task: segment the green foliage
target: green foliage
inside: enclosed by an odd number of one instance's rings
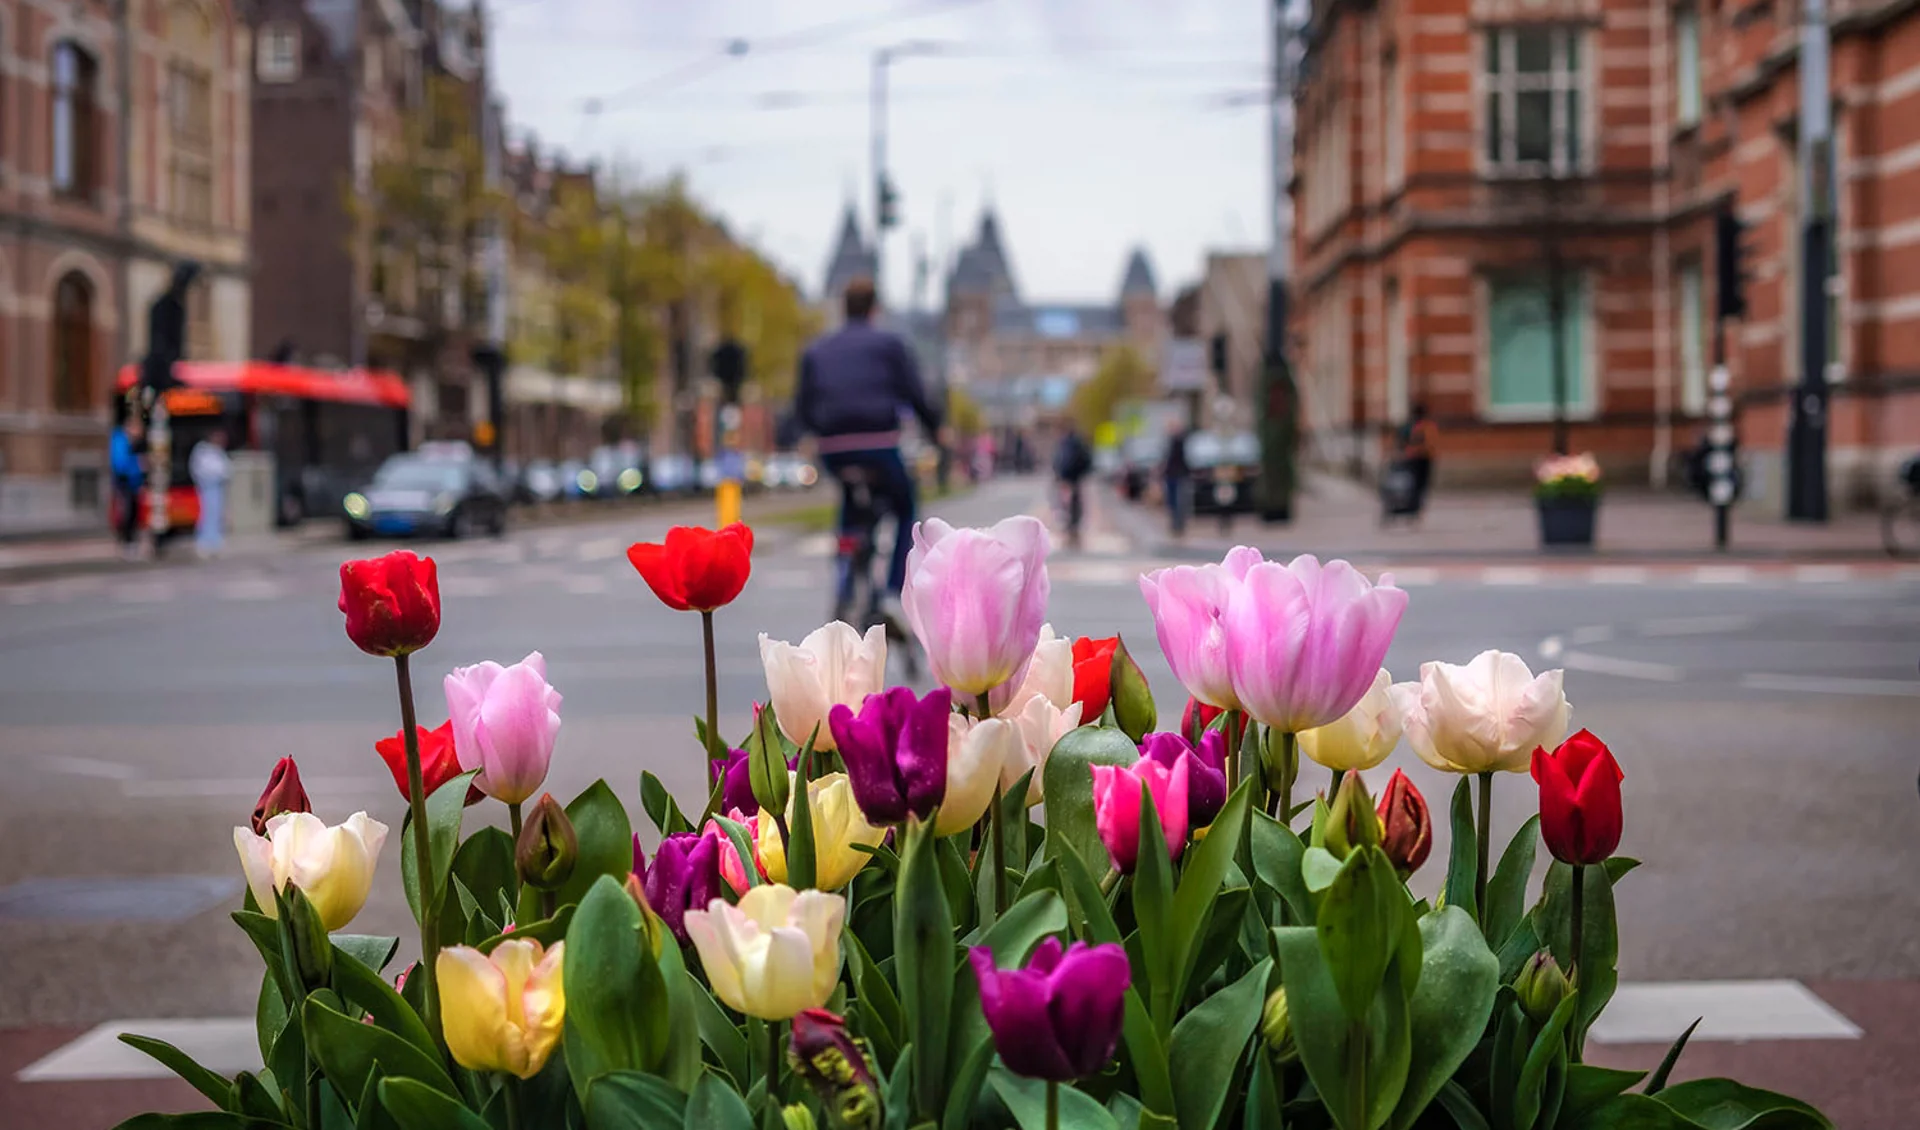
[[[1153,390],[1158,375],[1142,355],[1129,344],[1117,344],[1105,350],[1095,373],[1074,388],[1067,410],[1084,433],[1090,434],[1099,425],[1114,419],[1121,405],[1148,396]]]

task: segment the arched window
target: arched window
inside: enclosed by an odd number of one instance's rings
[[[53,79],[52,122],[53,188],[58,195],[91,200],[97,187],[98,160],[97,63],[91,55],[74,42],[62,41],[54,46],[52,74]]]
[[[54,409],[62,411],[81,412],[89,410],[93,403],[94,367],[93,359],[94,331],[93,317],[94,289],[86,277],[76,271],[62,277],[55,287],[52,332],[52,396]]]

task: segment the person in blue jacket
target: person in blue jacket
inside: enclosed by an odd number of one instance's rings
[[[145,477],[141,454],[144,443],[144,432],[141,421],[130,415],[114,428],[110,440],[110,469],[115,497],[118,504],[116,517],[117,533],[125,554],[130,559],[138,557],[138,504]]]

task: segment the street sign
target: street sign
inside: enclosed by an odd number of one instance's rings
[[[1175,339],[1168,342],[1163,354],[1159,378],[1159,388],[1162,393],[1196,392],[1206,387],[1209,372],[1207,343],[1194,339]]]

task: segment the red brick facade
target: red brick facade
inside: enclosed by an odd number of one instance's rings
[[[1754,497],[1777,507],[1787,388],[1798,379],[1798,228],[1794,41],[1797,4],[1701,0],[1699,8],[1638,0],[1325,0],[1316,6],[1311,52],[1299,104],[1295,165],[1297,355],[1313,455],[1332,464],[1371,464],[1411,403],[1426,402],[1442,425],[1442,482],[1515,479],[1551,444],[1554,276],[1558,275],[1571,447],[1596,452],[1618,479],[1661,481],[1700,432],[1714,295],[1713,209],[1729,196],[1753,230],[1749,317],[1728,338]],[[1833,82],[1839,175],[1835,387],[1829,460],[1836,503],[1867,500],[1900,456],[1920,446],[1920,336],[1901,331],[1920,318],[1920,64],[1920,24],[1909,6],[1842,3],[1834,19]]]

